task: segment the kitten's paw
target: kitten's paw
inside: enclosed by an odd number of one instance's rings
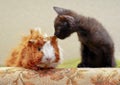
[[[87,67],[84,65],[86,64],[81,63],[76,66],[79,68]]]

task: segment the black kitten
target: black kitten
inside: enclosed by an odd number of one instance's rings
[[[57,7],[54,7],[54,9],[58,14],[58,15],[55,20],[54,24],[55,30],[55,34],[58,38],[63,39],[64,39],[70,36],[73,32],[77,32],[79,39],[81,43],[81,48],[82,60],[80,64],[78,64],[78,67],[113,67],[117,64],[115,64],[114,53],[114,44],[110,36],[103,26],[98,21],[93,18],[83,16],[76,13],[70,10]]]

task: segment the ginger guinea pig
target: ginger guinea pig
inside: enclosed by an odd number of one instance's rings
[[[12,51],[10,56],[8,58],[6,62],[6,66],[10,66],[23,67],[25,68],[37,70],[41,68],[54,68],[60,63],[62,59],[62,55],[61,48],[59,47],[55,36],[46,37],[44,36],[37,30],[32,29],[30,32],[30,35],[23,37],[22,42]]]

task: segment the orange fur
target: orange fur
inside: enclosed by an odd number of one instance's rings
[[[59,50],[56,40],[56,36],[55,36],[53,37],[52,38],[52,42],[51,43],[56,50],[55,49],[55,54],[56,58],[55,62],[58,62],[60,59],[59,54]]]
[[[51,40],[51,44],[52,44],[55,50],[55,54],[56,58],[55,62],[58,62],[60,60],[59,55],[59,51],[57,43],[56,38],[55,36],[51,37],[44,38],[42,34],[39,33],[39,31],[33,30],[31,30],[30,35],[23,37],[22,42],[13,50],[11,54],[8,58],[6,62],[7,67],[8,66],[12,66],[21,67],[32,69],[37,70],[41,67],[37,66],[42,62],[40,62],[43,55],[43,52],[42,51],[38,51],[38,48],[42,48],[42,47],[45,43],[47,40]]]

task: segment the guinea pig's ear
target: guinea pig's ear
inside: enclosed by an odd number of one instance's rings
[[[36,41],[32,39],[28,41],[28,44],[31,45],[35,43]]]
[[[34,32],[34,30],[32,28],[30,31],[31,36]]]
[[[58,7],[53,7],[54,10],[60,15],[68,14],[72,12],[70,10]]]

